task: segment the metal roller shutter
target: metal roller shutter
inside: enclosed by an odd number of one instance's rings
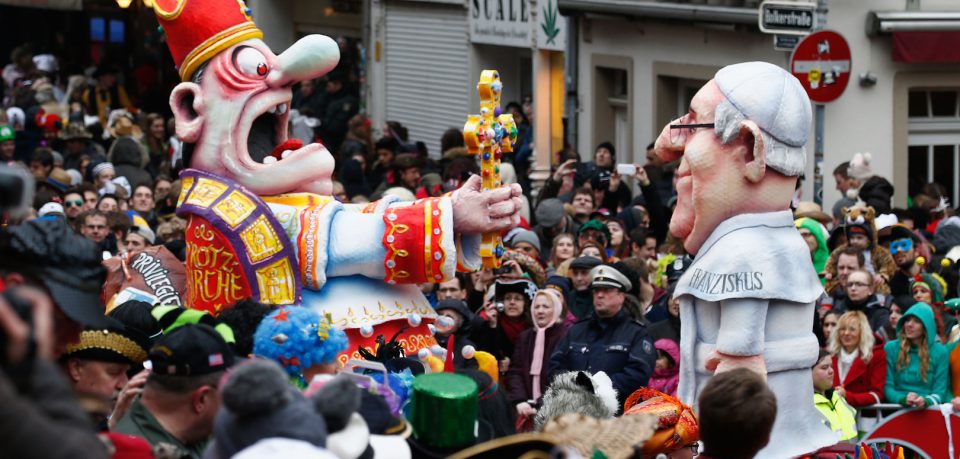
[[[461,5],[419,4],[388,2],[386,6],[385,63],[386,120],[398,121],[408,128],[410,141],[424,141],[432,158],[441,155],[439,144],[442,133],[450,127],[462,128],[469,110],[470,95],[467,24],[467,10]]]

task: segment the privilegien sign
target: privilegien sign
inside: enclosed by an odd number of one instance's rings
[[[816,27],[816,5],[811,3],[802,3],[767,1],[762,3],[760,7],[759,24],[760,30],[766,33],[805,35],[811,33]]]
[[[470,42],[477,43],[527,48],[533,47],[534,41],[529,0],[469,0],[470,9],[468,20]]]

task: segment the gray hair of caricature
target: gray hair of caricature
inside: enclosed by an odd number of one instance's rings
[[[765,152],[765,165],[786,176],[797,176],[802,175],[805,163],[806,150],[804,145],[796,147],[785,144],[772,136],[761,128],[762,139]],[[715,131],[723,144],[728,144],[739,136],[741,122],[748,120],[747,116],[734,106],[735,105],[725,96],[715,109]]]

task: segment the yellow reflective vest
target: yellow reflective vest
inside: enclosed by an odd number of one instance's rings
[[[853,439],[857,436],[856,415],[856,411],[846,403],[846,402],[835,390],[832,394],[831,399],[827,399],[824,394],[814,393],[814,402],[816,407],[824,417],[829,427],[834,431],[839,431],[842,433],[840,441]]]

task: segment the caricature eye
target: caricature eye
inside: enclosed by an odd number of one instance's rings
[[[266,62],[266,58],[261,52],[254,48],[250,47],[243,47],[236,50],[234,57],[234,62],[238,70],[247,75],[253,77],[265,77],[269,71],[269,68]]]

